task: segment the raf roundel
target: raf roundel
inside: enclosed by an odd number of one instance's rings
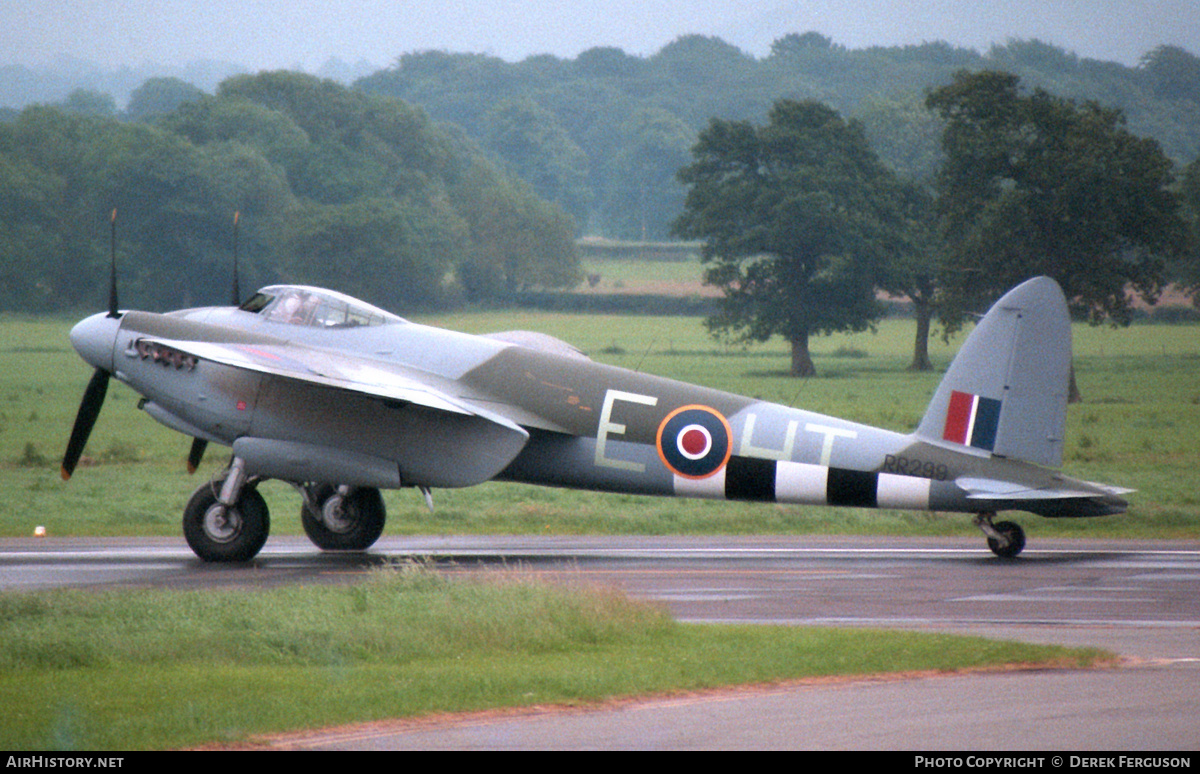
[[[656,443],[660,458],[672,472],[685,478],[698,479],[712,476],[724,467],[731,455],[731,429],[726,419],[714,409],[699,405],[689,405],[677,409],[669,414],[659,426]]]

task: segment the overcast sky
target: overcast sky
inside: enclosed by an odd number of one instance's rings
[[[680,35],[695,33],[719,37],[758,57],[767,54],[772,41],[790,32],[819,31],[848,48],[900,45],[939,40],[984,51],[993,43],[1035,38],[1091,58],[1135,64],[1142,54],[1161,44],[1178,45],[1200,56],[1200,0],[790,0],[609,0],[603,3],[585,0],[341,0],[5,0],[0,10],[0,64],[44,64],[64,56],[87,60],[107,68],[158,64],[175,65],[198,60],[227,61],[257,69],[291,67],[315,70],[331,58],[387,66],[403,53],[431,49],[492,54],[513,62],[543,52],[569,59],[594,46],[615,46],[635,55],[650,55]]]

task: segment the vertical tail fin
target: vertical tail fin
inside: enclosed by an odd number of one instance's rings
[[[924,440],[968,446],[998,455],[1051,467],[1061,466],[1071,357],[1071,329],[1065,298],[1056,281],[1040,276],[1017,286],[997,301],[967,338],[942,381],[916,432]]]

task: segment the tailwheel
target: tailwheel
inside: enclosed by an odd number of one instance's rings
[[[1026,542],[1025,534],[1023,528],[1015,522],[1003,521],[992,524],[995,513],[979,513],[975,520],[976,525],[982,530],[987,537],[987,543],[990,550],[1000,558],[1014,558],[1024,549]]]
[[[188,544],[201,559],[212,562],[245,562],[255,557],[266,541],[269,531],[269,511],[264,499],[251,482],[247,482],[242,467],[235,465],[226,473],[225,477],[203,485],[194,492],[184,509],[183,530]]]
[[[324,550],[339,550],[362,551],[373,545],[382,533],[386,517],[384,502],[378,489],[370,488],[333,487],[327,484],[305,486],[305,497],[301,512],[302,525],[307,536],[318,547]]]

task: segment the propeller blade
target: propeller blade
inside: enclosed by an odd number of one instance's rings
[[[238,227],[240,216],[240,211],[235,211],[234,217],[233,266],[232,291],[232,302],[235,307],[241,305],[238,271]]]
[[[199,467],[208,444],[206,440],[199,438],[194,438],[187,460],[187,470],[189,474],[193,474]]]
[[[62,463],[61,473],[63,480],[69,480],[81,456],[105,398],[109,382],[110,374],[102,369],[97,369],[88,384],[83,397]]]
[[[117,281],[116,270],[116,224],[117,210],[114,208],[111,215],[111,226],[110,249],[111,254],[110,269],[110,280],[108,316],[111,318],[116,318],[120,316],[118,310]]]

